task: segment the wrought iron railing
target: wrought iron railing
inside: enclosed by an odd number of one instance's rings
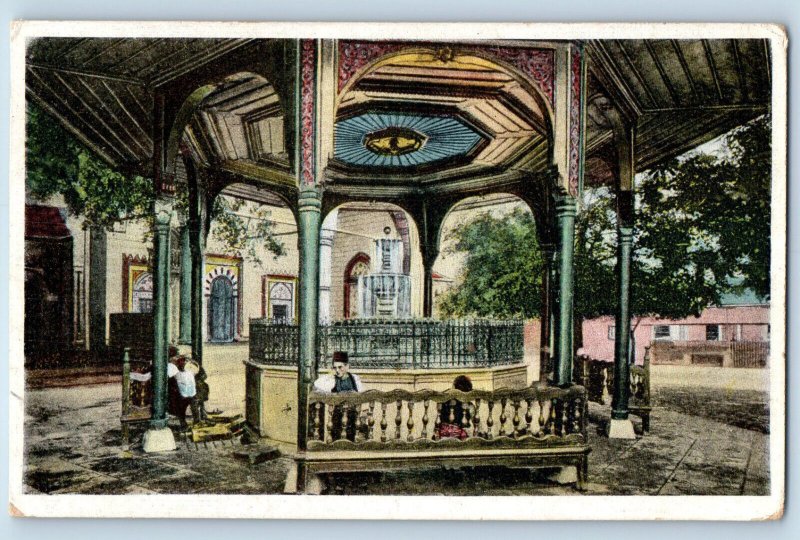
[[[352,367],[359,368],[427,369],[467,367],[488,367],[517,364],[523,362],[523,320],[504,320],[500,321],[480,319],[469,320],[393,319],[351,319],[319,327],[319,361],[321,366],[330,365],[334,351],[347,351]],[[260,365],[297,366],[299,331],[298,326],[264,319],[250,319],[250,360]]]

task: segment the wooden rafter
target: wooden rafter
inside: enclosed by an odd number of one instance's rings
[[[719,81],[719,78],[717,70],[716,64],[713,57],[713,53],[711,50],[710,45],[706,39],[700,39],[705,52],[706,57],[713,79],[718,95],[720,102],[724,101],[724,98]]]
[[[699,101],[699,96],[694,78],[691,73],[686,59],[676,39],[669,39],[670,42],[682,68],[684,74],[688,82],[692,92],[693,102]]]
[[[94,133],[98,140],[102,141],[105,146],[113,151],[123,161],[127,161],[127,157],[115,146],[108,141],[103,134],[98,131],[93,125],[76,112],[65,98],[54,90],[36,74],[35,70],[28,70],[28,72],[38,83],[38,89],[31,89],[31,92],[39,98],[40,103],[45,101],[42,93],[49,93],[53,101],[60,102],[61,106],[75,118],[80,120],[90,132]],[[109,163],[118,164],[120,160],[111,158],[109,154],[98,147],[95,140],[88,145],[99,154],[105,157]],[[69,124],[74,126],[74,130],[79,130],[70,120]],[[63,114],[58,114],[58,118],[65,118]],[[53,110],[55,107],[47,106],[48,110]],[[85,142],[90,139],[85,137],[81,139]]]
[[[746,101],[748,100],[748,93],[743,71],[739,48],[737,42],[734,38],[732,41],[733,53],[737,69],[738,80],[742,98]]]
[[[158,76],[151,78],[149,82],[152,86],[159,86],[194,69],[219,57],[243,46],[251,42],[251,39],[242,39],[238,40],[226,40],[218,47],[203,55],[190,56],[187,60]]]
[[[764,56],[764,63],[766,70],[768,84],[769,82],[770,86],[772,82],[771,75],[771,66],[770,59],[769,44],[768,40],[764,39],[762,41]]]
[[[88,92],[95,100],[101,109],[102,109],[107,113],[109,118],[113,118],[115,121],[117,126],[127,135],[127,139],[131,141],[139,147],[144,153],[145,156],[153,149],[142,143],[139,138],[133,135],[127,126],[127,122],[121,121],[117,111],[112,111],[107,105],[105,100],[100,97],[91,86],[85,82],[82,78],[78,77],[77,80]],[[115,129],[113,133],[117,133]]]
[[[27,67],[55,73],[60,73],[85,77],[97,78],[97,79],[116,82],[120,82],[132,85],[141,86],[145,86],[143,81],[132,78],[106,74],[89,70],[68,68],[52,65],[46,63],[28,62]]]
[[[131,89],[130,87],[125,87],[128,93],[132,100],[137,106],[141,112],[144,118],[150,118],[151,113],[143,106],[136,95]]]
[[[622,76],[612,60],[610,55],[601,41],[592,41],[592,53],[589,58],[589,70],[598,81],[606,92],[613,92],[627,116],[639,117],[642,113],[642,107],[637,97],[627,81]]]
[[[621,52],[629,68],[638,82],[641,86],[653,106],[658,106],[658,101],[655,97],[641,74],[636,67],[630,55],[620,40],[614,40],[614,41]]]
[[[680,100],[678,92],[676,91],[658,56],[652,46],[651,42],[648,40],[644,40],[645,47],[653,61],[660,76],[671,97],[673,104],[679,104]]]
[[[139,131],[144,138],[149,149],[152,148],[152,140],[151,135],[133,115],[128,109],[117,94],[105,81],[101,81],[107,93],[113,98],[117,105],[129,119],[132,123]]]
[[[101,148],[98,147],[95,142],[89,139],[82,130],[78,129],[73,123],[57,110],[47,101],[42,98],[39,93],[28,87],[28,92],[33,98],[36,103],[55,118],[59,120],[66,130],[72,134],[88,148],[92,149],[99,156],[111,166],[116,166],[120,162],[113,158]]]
[[[137,57],[145,52],[154,48],[158,45],[164,40],[160,38],[155,38],[157,39],[145,40],[145,46],[128,56],[122,57],[116,62],[106,67],[107,70],[112,70],[122,64],[130,63]]]
[[[81,110],[87,110],[105,129],[119,144],[123,148],[128,152],[129,156],[136,160],[140,157],[107,123],[100,115],[98,115],[94,108],[90,107],[86,101],[75,90],[69,83],[58,74],[54,74],[61,84],[77,101],[81,106]]]
[[[78,66],[82,68],[91,62],[96,62],[98,58],[103,56],[113,49],[119,44],[128,40],[128,38],[120,38],[111,41],[111,43],[97,51],[91,51],[82,62],[79,59],[80,65]]]

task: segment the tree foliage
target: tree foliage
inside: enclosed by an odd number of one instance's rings
[[[34,105],[29,105],[27,117],[26,161],[26,194],[34,199],[45,200],[57,194],[62,195],[70,213],[84,217],[87,225],[109,227],[123,219],[139,218],[149,215],[154,195],[153,181],[137,175],[124,175],[110,168],[69,134],[50,116]]]
[[[123,220],[140,219],[151,220],[155,194],[153,180],[136,175],[125,175],[113,170],[62,128],[57,121],[33,104],[29,104],[27,111],[26,170],[26,194],[33,199],[44,201],[57,194],[62,195],[71,214],[83,217],[87,226],[98,226],[110,229],[114,224]],[[287,253],[283,244],[275,235],[268,206],[218,195],[213,205],[211,218],[214,222],[213,233],[229,250],[260,262],[259,247],[278,257]],[[188,207],[187,193],[185,189],[178,189],[175,206],[178,211],[185,213]],[[152,235],[149,231],[146,240]]]
[[[764,116],[727,134],[722,141],[723,152],[714,154],[693,152],[670,161],[637,177],[634,247],[631,283],[631,310],[634,316],[654,316],[680,318],[699,313],[708,306],[719,303],[723,294],[751,289],[759,296],[768,299],[769,291],[771,153],[770,149],[770,116]],[[465,252],[467,261],[459,283],[445,296],[440,305],[445,316],[476,314],[489,316],[538,315],[540,307],[541,260],[533,220],[528,211],[519,209],[503,219],[484,214],[450,232],[456,240],[455,250]],[[575,314],[577,320],[614,314],[616,302],[616,229],[615,196],[610,188],[587,189],[582,195],[575,233]]]
[[[275,234],[275,224],[270,218],[271,212],[266,205],[225,196],[218,196],[214,202],[212,213],[215,225],[212,230],[212,234],[232,251],[246,256],[255,262],[260,264],[259,246],[277,258],[286,254],[286,250],[284,245]]]
[[[439,306],[444,316],[465,315],[509,317],[514,316],[532,317],[538,315],[541,303],[540,290],[543,263],[537,244],[535,224],[531,213],[519,208],[506,216],[497,217],[488,212],[481,214],[473,220],[454,229],[448,237],[455,241],[452,250],[468,253],[461,282],[442,299]]]

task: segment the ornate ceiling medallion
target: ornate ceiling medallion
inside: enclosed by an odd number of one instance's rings
[[[364,140],[364,146],[373,153],[383,156],[398,156],[408,154],[416,151],[422,148],[427,138],[426,136],[410,128],[392,126],[365,135]]]

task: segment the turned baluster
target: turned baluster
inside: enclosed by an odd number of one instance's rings
[[[409,442],[413,441],[413,429],[414,425],[413,414],[415,404],[413,400],[409,400],[407,404],[408,414],[408,418],[406,424],[408,432],[407,435],[407,441]]]
[[[428,411],[429,413],[430,400],[426,398],[423,402],[423,411],[422,424],[421,439],[427,439],[428,435],[427,427],[429,422],[429,416]]]
[[[441,421],[441,415],[442,403],[437,401],[436,406],[436,414],[434,424],[433,440],[439,440],[441,437],[440,433]]]
[[[541,437],[545,435],[546,427],[545,409],[544,405],[545,401],[539,398],[538,402],[539,406],[538,431],[539,436]]]
[[[358,440],[360,437],[363,438],[363,435],[361,435],[361,428],[362,424],[361,413],[361,407],[357,407],[356,410],[357,413],[355,417],[355,433],[354,440]]]
[[[331,405],[326,405],[325,410],[326,422],[325,420],[326,428],[326,433],[325,435],[326,443],[331,443],[333,440],[332,436],[333,434],[333,410],[335,408]]]
[[[502,398],[500,402],[501,410],[500,419],[499,417],[500,423],[498,428],[500,436],[509,434],[508,433],[507,423],[508,417],[506,413],[507,403],[507,398]]]
[[[386,408],[383,402],[379,402],[380,411],[381,417],[380,425],[381,435],[381,442],[385,443],[387,440],[387,434],[388,424],[386,415],[386,411],[387,407]]]
[[[488,402],[487,427],[487,439],[493,439],[493,429],[494,421],[493,416],[494,400],[489,399]]]
[[[480,426],[480,410],[481,402],[480,398],[476,398],[475,407],[474,413],[473,422],[474,429],[473,436],[479,436]]]
[[[374,429],[375,421],[374,417],[375,401],[369,402],[369,407],[367,415],[368,435],[368,440],[374,440]]]
[[[520,431],[519,426],[521,422],[521,417],[520,419],[519,411],[521,407],[522,400],[516,400],[514,404],[513,403],[514,408],[513,425],[514,426],[513,435],[514,437],[518,437],[520,435]]]
[[[470,420],[471,416],[471,411],[472,403],[464,403],[462,419],[461,423],[461,427],[464,433],[468,436],[470,432],[471,422]]]
[[[557,400],[552,398],[551,402],[550,411],[549,430],[551,435],[557,435]]]
[[[526,430],[527,434],[533,435],[532,424],[531,426],[533,420],[532,407],[533,400],[530,397],[525,400],[526,404],[526,412],[525,416]]]
[[[579,433],[581,432],[582,406],[582,400],[579,398],[574,401],[574,406],[572,418],[572,433]]]
[[[455,423],[455,412],[456,400],[450,400],[448,403],[449,407],[449,410],[448,423],[453,424]]]
[[[402,411],[402,400],[397,400],[396,403],[396,410],[395,424],[396,426],[395,437],[398,441],[401,437]]]
[[[321,424],[320,418],[321,414],[321,402],[314,402],[314,421],[313,440],[322,440],[321,430],[320,432]]]
[[[341,430],[339,436],[340,439],[346,439],[347,437],[348,418],[348,414],[349,407],[344,403],[341,408]]]

